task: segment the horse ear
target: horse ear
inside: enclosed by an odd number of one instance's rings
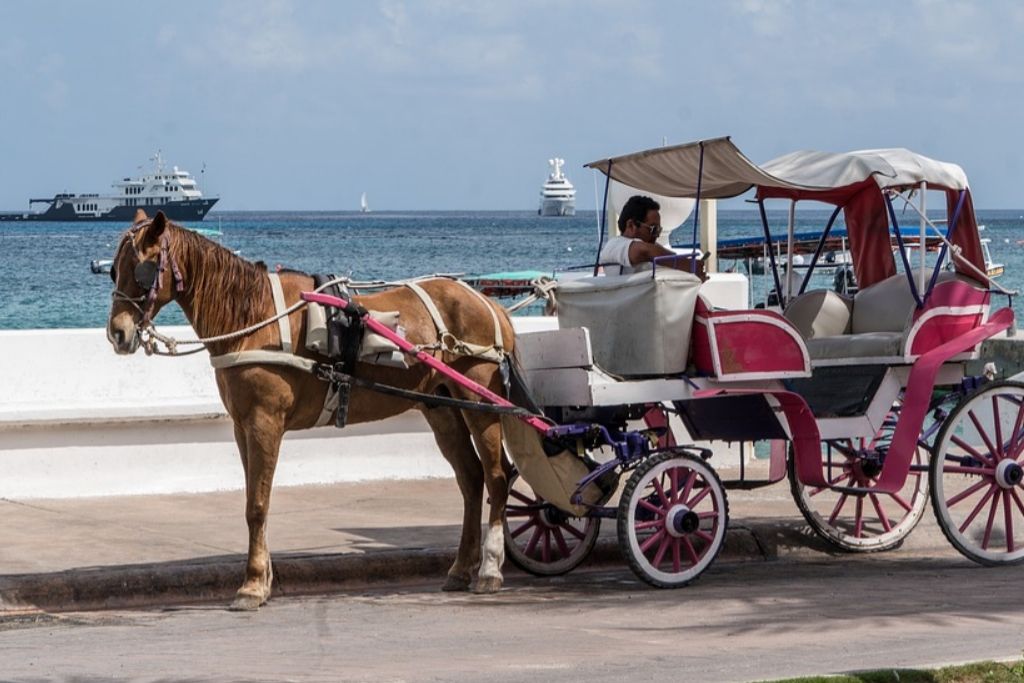
[[[143,237],[143,248],[147,248],[156,244],[163,234],[167,224],[167,220],[165,215],[162,211],[158,211],[148,227],[145,229]]]
[[[149,218],[143,209],[139,208],[137,210],[133,220],[133,223],[137,224],[145,221]]]

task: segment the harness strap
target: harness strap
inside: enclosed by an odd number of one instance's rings
[[[284,294],[279,275],[276,273],[268,273],[276,313],[279,314],[286,308]],[[281,316],[278,320],[280,332],[282,350],[287,353],[292,353],[292,347],[290,323],[288,316]]]
[[[494,362],[501,362],[505,355],[500,325],[497,315],[488,300],[484,296],[462,281],[454,280],[480,298],[491,315],[495,330],[495,343],[487,346],[469,343],[456,338],[448,329],[442,319],[439,311],[428,293],[420,286],[412,281],[403,284],[419,297],[427,309],[437,328],[439,337],[439,348],[460,355],[475,357]]]
[[[310,359],[298,356],[289,352],[272,350],[249,350],[229,353],[218,356],[210,357],[211,364],[214,369],[223,369],[237,366],[253,364],[261,364],[282,365],[313,373],[321,365]],[[323,407],[314,427],[326,426],[332,422],[332,416],[339,403],[338,389],[334,383],[330,383]]]

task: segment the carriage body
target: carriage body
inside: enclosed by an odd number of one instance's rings
[[[659,266],[641,274],[575,279],[558,287],[560,330],[518,336],[518,353],[532,397],[558,423],[599,423],[616,444],[616,458],[591,469],[570,498],[609,472],[631,473],[617,511],[591,504],[584,517],[617,517],[622,550],[641,578],[660,586],[685,585],[716,551],[712,541],[728,518],[724,495],[705,496],[696,535],[683,533],[682,518],[695,476],[704,488],[753,485],[747,481],[722,483],[699,466],[711,452],[677,446],[667,416],[676,414],[692,441],[772,442],[768,485],[789,475],[796,503],[814,530],[837,547],[854,552],[897,547],[921,517],[929,496],[946,537],[966,556],[985,565],[1024,562],[1024,491],[1021,487],[1023,388],[967,375],[967,362],[978,359],[982,342],[1012,326],[1011,309],[994,310],[969,189],[962,169],[902,150],[879,150],[838,155],[799,151],[757,168],[725,138],[596,161],[588,165],[631,187],[667,197],[726,198],[754,189],[769,238],[764,200],[779,199],[790,202],[789,235],[797,202],[823,202],[836,208],[820,242],[843,211],[860,290],[853,298],[822,290],[807,291],[809,272],[798,289],[783,290],[775,263],[777,291],[786,293],[784,310],[714,310],[702,295],[698,278]],[[901,247],[902,273],[890,245],[892,232],[900,236],[893,200],[930,189],[944,193],[949,216],[936,265],[915,270]],[[545,574],[545,552],[563,569],[583,542],[539,551],[536,534],[518,548],[519,563]],[[644,419],[651,446],[629,449],[630,420]],[[581,511],[562,502],[563,524]],[[936,230],[922,206],[922,245],[927,221]],[[940,268],[949,255],[953,270]]]

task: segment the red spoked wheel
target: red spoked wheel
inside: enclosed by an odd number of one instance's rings
[[[984,565],[1009,565],[1024,562],[1024,383],[1000,382],[987,385],[963,401],[947,418],[938,436],[930,470],[932,505],[943,533],[956,549],[971,560]]]
[[[688,453],[666,452],[647,458],[636,468],[623,490],[617,514],[617,527],[620,546],[631,568],[638,577],[655,587],[672,588],[684,586],[696,579],[713,561],[720,551],[723,544],[728,523],[728,508],[724,487],[714,470],[701,459]]]
[[[597,541],[600,529],[600,517],[575,517],[538,497],[518,473],[514,473],[509,484],[509,497],[503,521],[506,553],[514,565],[527,572],[539,576],[555,576],[567,573],[583,562],[589,555]]]
[[[816,533],[836,548],[851,552],[878,552],[898,547],[923,517],[928,498],[928,479],[925,475],[928,462],[928,451],[919,445],[911,461],[911,470],[902,489],[895,493],[854,493],[836,489],[806,486],[796,476],[794,460],[790,458],[789,473],[792,495],[803,517]],[[822,464],[827,482],[836,487],[872,488],[880,472],[882,461],[879,457],[889,447],[898,415],[898,409],[894,409],[885,419],[882,427],[873,438],[832,440],[822,444]]]

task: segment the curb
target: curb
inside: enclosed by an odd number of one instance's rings
[[[43,574],[23,574],[0,577],[0,616],[36,611],[56,612],[119,609],[216,602],[229,603],[243,578],[245,559],[239,554],[192,561],[86,568]],[[274,596],[290,596],[337,593],[341,591],[408,581],[437,579],[439,587],[455,556],[455,547],[439,549],[418,548],[375,551],[364,554],[318,554],[277,556],[274,560]],[[778,558],[780,547],[800,547],[809,550],[809,537],[789,523],[734,525],[729,528],[717,562],[770,561]],[[601,537],[583,567],[626,566],[614,534]],[[504,572],[515,574],[521,573],[508,561]]]

